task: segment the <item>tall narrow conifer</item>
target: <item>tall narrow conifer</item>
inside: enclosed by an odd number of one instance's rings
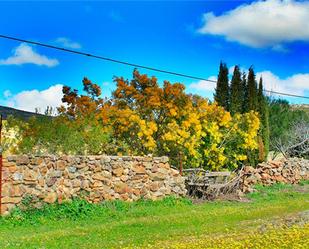
[[[253,67],[250,67],[249,69],[247,83],[248,94],[247,98],[248,104],[248,111],[253,110],[257,111],[258,104],[257,95],[257,85],[256,78]]]
[[[262,139],[264,147],[264,158],[261,158],[259,159],[263,160],[267,157],[269,150],[269,138],[270,134],[269,127],[269,114],[268,105],[265,97],[263,93],[263,81],[262,76],[259,81],[258,94],[257,98],[258,100],[258,110],[261,122],[260,135]]]
[[[248,112],[248,88],[247,83],[246,74],[244,71],[242,75],[242,80],[241,84],[242,88],[242,95],[243,93],[242,100],[242,113],[244,113]]]
[[[242,84],[241,73],[239,67],[240,66],[235,66],[231,82],[230,91],[230,110],[231,114],[240,113],[242,112],[243,92],[242,94],[243,89]]]
[[[215,101],[221,106],[225,108],[225,110],[229,110],[229,86],[228,73],[228,69],[226,64],[222,62],[220,62],[219,74],[218,75],[217,84],[214,96]]]

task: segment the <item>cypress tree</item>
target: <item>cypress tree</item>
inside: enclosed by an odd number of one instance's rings
[[[251,68],[250,66],[249,70],[247,84],[247,88],[248,94],[247,98],[248,104],[248,111],[253,110],[257,111],[258,100],[257,99],[257,86],[256,77],[252,66]]]
[[[215,101],[221,106],[225,108],[225,110],[229,111],[229,88],[228,73],[228,69],[226,64],[222,62],[220,62],[220,65],[218,77],[217,84],[214,96]]]
[[[248,112],[248,88],[247,83],[246,74],[244,71],[242,75],[242,80],[241,85],[242,89],[241,94],[242,92],[242,113],[244,113]]]
[[[258,94],[258,110],[261,122],[260,135],[262,139],[264,150],[264,158],[261,158],[260,156],[260,160],[263,160],[268,157],[267,156],[269,151],[269,138],[270,134],[269,127],[269,113],[267,101],[263,93],[263,81],[262,76],[259,81]]]
[[[241,73],[239,67],[240,66],[235,66],[231,82],[230,91],[230,110],[231,114],[239,113],[242,112],[243,95],[242,93],[243,89],[242,84]]]

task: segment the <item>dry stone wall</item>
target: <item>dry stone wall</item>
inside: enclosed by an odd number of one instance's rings
[[[60,157],[52,156],[31,156],[23,155],[21,156],[9,156],[4,159],[3,164],[3,174],[4,182],[2,186],[2,214],[8,213],[13,207],[20,204],[23,198],[29,196],[48,203],[60,202],[74,198],[74,197],[83,198],[90,202],[96,203],[106,200],[115,200],[134,201],[142,198],[155,200],[169,195],[182,196],[186,194],[184,179],[180,176],[179,171],[170,167],[167,157],[135,157],[125,156],[121,157],[115,156],[64,156]]]
[[[282,183],[293,184],[297,183],[301,180],[309,180],[309,160],[298,158],[291,158],[287,159],[283,159],[279,161],[273,161],[265,163],[261,163],[255,168],[249,166],[245,167],[242,177],[242,192],[246,193],[254,191],[253,186],[254,184],[270,185],[276,183]]]

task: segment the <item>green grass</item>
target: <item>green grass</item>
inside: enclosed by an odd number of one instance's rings
[[[98,205],[90,204],[80,200],[76,200],[70,203],[45,206],[39,210],[31,209],[24,211],[16,210],[11,216],[0,219],[0,248],[110,248],[147,246],[157,248],[159,244],[177,243],[185,238],[192,238],[196,239],[206,236],[212,237],[221,235],[254,231],[261,225],[276,218],[293,214],[302,211],[309,210],[309,191],[296,191],[294,186],[278,184],[268,188],[257,186],[258,192],[249,195],[251,202],[246,203],[225,201],[211,202],[195,205],[185,199],[168,198],[161,201],[141,201],[133,203],[115,202],[109,202]],[[302,185],[306,187],[309,183],[303,181]]]

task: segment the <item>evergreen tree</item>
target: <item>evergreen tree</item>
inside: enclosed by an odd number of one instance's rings
[[[220,62],[220,65],[218,77],[217,84],[214,96],[215,101],[221,106],[225,108],[225,110],[229,111],[229,86],[228,73],[228,69],[226,64],[222,62]]]
[[[241,85],[242,89],[241,94],[242,92],[242,113],[244,113],[248,112],[248,88],[247,83],[246,74],[244,71],[242,75],[242,80]]]
[[[261,122],[260,135],[262,139],[264,150],[264,157],[260,156],[260,160],[264,160],[267,156],[269,151],[269,138],[270,134],[269,127],[269,113],[268,104],[266,99],[263,93],[263,81],[262,76],[259,81],[258,94],[257,98],[258,100],[258,110],[260,117]]]
[[[231,114],[240,113],[242,112],[243,95],[242,91],[243,91],[242,83],[241,74],[239,67],[240,66],[235,66],[231,82],[230,91],[230,110]]]
[[[257,111],[258,100],[257,99],[257,86],[256,77],[252,66],[251,68],[250,66],[249,70],[247,82],[247,88],[248,94],[247,98],[248,104],[248,110],[253,110]]]

